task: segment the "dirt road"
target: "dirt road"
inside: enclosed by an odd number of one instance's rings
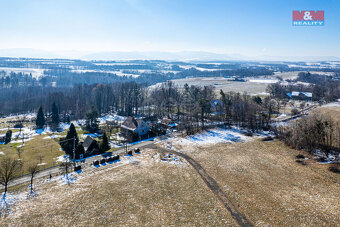
[[[208,174],[201,165],[189,156],[185,154],[160,147],[154,144],[149,144],[148,148],[154,149],[161,153],[165,154],[170,153],[181,157],[188,161],[190,165],[194,168],[201,177],[206,184],[210,189],[217,197],[223,204],[224,206],[230,213],[237,223],[241,226],[253,226],[253,225],[242,213],[241,214],[233,203],[221,189],[215,180],[211,177]]]

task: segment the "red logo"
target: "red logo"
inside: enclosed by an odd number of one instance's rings
[[[293,21],[324,21],[324,11],[293,11]]]

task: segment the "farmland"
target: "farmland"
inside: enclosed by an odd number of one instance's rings
[[[38,196],[29,200],[25,199],[17,202],[12,208],[13,214],[2,220],[3,224],[23,224],[34,225],[38,224],[61,225],[87,225],[95,223],[102,225],[121,225],[194,226],[233,226],[238,225],[193,168],[182,157],[176,162],[161,161],[157,148],[145,148],[140,155],[135,155],[119,165],[113,164],[102,165],[98,168],[92,167],[79,174],[73,173],[74,182],[69,185],[65,184],[62,178],[37,183],[36,189]],[[171,139],[158,145],[183,152],[196,160],[217,183],[242,214],[246,216],[254,225],[294,226],[298,225],[319,226],[336,226],[340,218],[338,199],[340,195],[340,175],[327,171],[327,165],[318,164],[307,153],[288,148],[282,142],[276,141],[264,142],[258,137],[248,137],[226,130],[223,142],[219,140],[205,144],[213,134],[204,134],[194,137]],[[303,154],[309,158],[304,166],[295,161],[296,154]],[[222,133],[223,129],[215,132]]]
[[[318,226],[335,226],[340,220],[339,205],[338,201],[340,189],[340,178],[339,174],[332,173],[327,170],[327,165],[317,163],[307,153],[290,149],[281,142],[277,141],[269,142],[263,142],[259,140],[242,143],[220,144],[213,146],[193,146],[186,143],[178,143],[174,145],[174,149],[183,151],[187,151],[189,155],[202,165],[210,176],[214,178],[230,199],[236,203],[242,213],[256,225],[293,226],[299,225]],[[310,158],[306,161],[307,165],[301,165],[295,161],[295,156],[301,153]]]
[[[204,184],[194,170],[184,163],[179,166],[166,163],[155,160],[156,151],[143,152],[141,156],[136,158],[129,164],[118,168],[107,166],[102,166],[92,172],[79,174],[76,182],[69,185],[63,184],[58,180],[42,184],[36,188],[39,196],[30,200],[23,200],[13,207],[14,214],[2,220],[2,224],[49,225],[90,225],[94,223],[101,225],[150,225],[163,226],[194,225],[220,225],[235,225],[233,220],[209,190],[206,189]]]

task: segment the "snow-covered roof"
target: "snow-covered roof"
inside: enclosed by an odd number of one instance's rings
[[[312,97],[312,93],[308,92],[302,92],[300,93],[306,96],[306,97],[310,97],[311,98]]]
[[[292,96],[299,96],[300,94],[310,98],[312,97],[312,93],[310,92],[299,92],[293,91],[292,94]]]

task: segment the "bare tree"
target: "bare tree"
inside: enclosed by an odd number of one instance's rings
[[[17,160],[6,157],[2,159],[0,163],[0,184],[4,186],[4,191],[3,200],[5,200],[6,195],[8,187],[8,185],[16,176],[20,170],[20,162]]]
[[[30,194],[34,193],[33,192],[33,180],[35,176],[38,172],[39,171],[39,167],[38,164],[32,164],[29,168],[29,172],[31,177],[30,190]]]

